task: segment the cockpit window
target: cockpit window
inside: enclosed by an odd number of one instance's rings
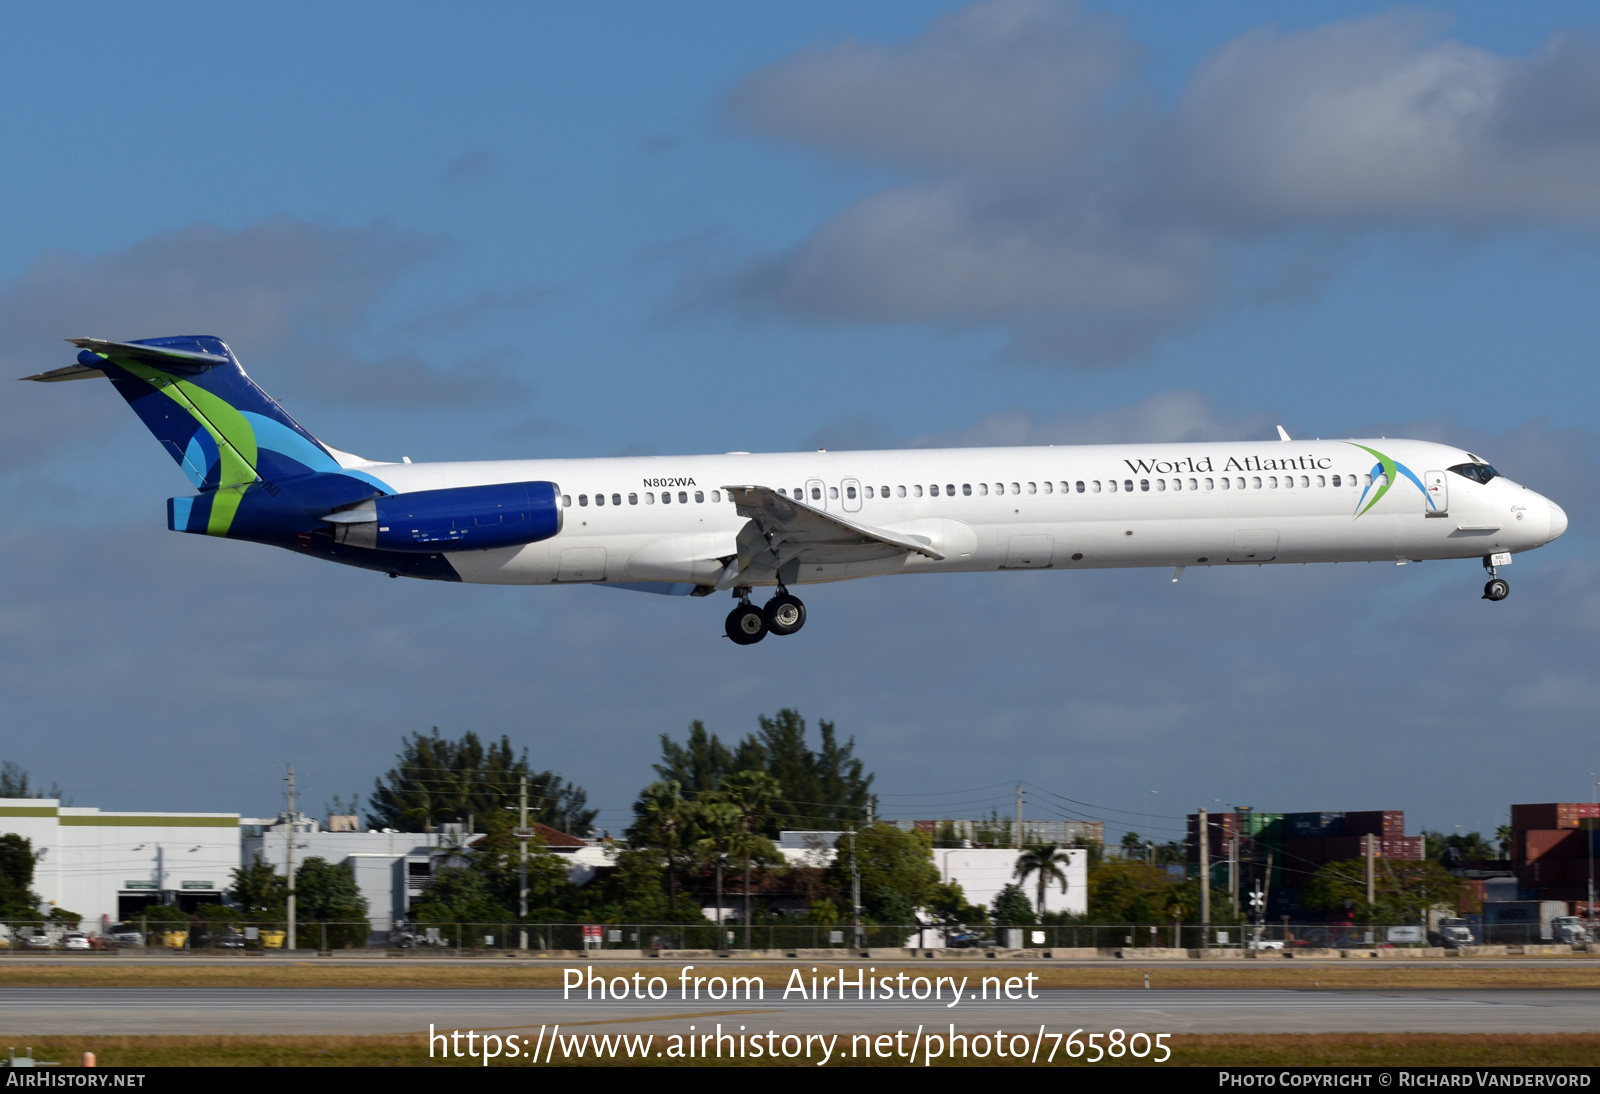
[[[1477,482],[1486,484],[1500,474],[1491,466],[1486,463],[1465,463],[1449,467],[1450,471]]]

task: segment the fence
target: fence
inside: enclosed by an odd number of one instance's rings
[[[1415,925],[1282,924],[1218,926],[1203,930],[1199,925],[1099,924],[956,928],[921,925],[832,925],[796,923],[718,924],[709,921],[688,924],[412,923],[391,931],[371,931],[364,922],[298,922],[294,947],[301,950],[370,949],[434,950],[466,955],[521,950],[547,951],[672,950],[793,952],[801,949],[1000,948],[1098,950],[1141,948],[1272,950],[1419,947],[1451,943]],[[15,921],[0,923],[0,954],[144,949],[218,954],[281,951],[288,945],[285,921],[194,921],[132,920],[105,932],[76,930],[55,921]],[[1544,943],[1538,923],[1473,925],[1469,925],[1474,944],[1527,945]]]

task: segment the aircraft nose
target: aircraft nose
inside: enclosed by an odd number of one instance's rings
[[[1550,516],[1549,537],[1552,541],[1564,534],[1568,526],[1568,519],[1563,509],[1551,500],[1549,504]]]

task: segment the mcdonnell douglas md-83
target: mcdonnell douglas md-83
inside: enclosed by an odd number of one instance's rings
[[[172,456],[198,492],[168,500],[168,525],[175,531],[258,542],[398,577],[522,585],[585,583],[696,597],[730,589],[738,604],[725,620],[726,636],[743,645],[800,631],[807,614],[794,589],[805,584],[883,575],[1000,570],[1172,567],[1174,582],[1187,566],[1480,558],[1489,575],[1483,598],[1502,601],[1510,589],[1498,572],[1514,554],[1552,542],[1568,527],[1564,510],[1469,452],[1433,442],[1391,439],[1297,442],[1280,428],[1278,441],[863,451],[430,463],[371,461],[334,448],[310,434],[247,376],[229,347],[214,336],[181,336],[120,343],[83,337],[77,364],[24,378],[44,382],[107,377]],[[749,597],[761,585],[777,591],[759,607]]]

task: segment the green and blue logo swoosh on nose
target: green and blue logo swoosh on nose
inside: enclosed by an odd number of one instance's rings
[[[1396,482],[1399,476],[1403,475],[1415,484],[1426,500],[1430,509],[1437,509],[1437,504],[1419,477],[1410,469],[1387,455],[1369,447],[1351,442],[1347,442],[1373,456],[1377,461],[1370,473],[1372,483],[1364,488],[1358,501],[1354,517],[1359,517],[1373,508]]]

